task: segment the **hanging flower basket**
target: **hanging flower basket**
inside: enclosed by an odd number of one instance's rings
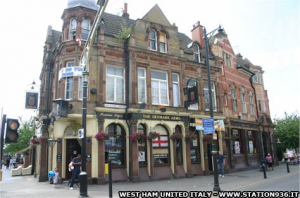
[[[187,141],[196,140],[197,139],[197,135],[193,133],[186,133],[185,136],[185,140]]]
[[[203,141],[206,141],[212,139],[213,135],[212,134],[208,134],[208,135],[205,136],[207,137],[203,137]]]
[[[109,138],[109,134],[101,132],[98,132],[94,137],[98,140],[108,140]]]
[[[145,141],[146,137],[142,132],[138,132],[138,133],[130,135],[130,139],[133,143],[134,142],[138,141],[140,143]]]
[[[36,136],[32,137],[30,140],[30,144],[32,145],[36,145],[40,144],[39,140],[36,138]]]
[[[181,133],[175,132],[170,136],[170,139],[175,140],[180,140],[184,137],[183,136]]]
[[[150,132],[148,136],[147,137],[148,140],[152,140],[157,138],[161,135],[160,134],[154,131],[155,132]]]

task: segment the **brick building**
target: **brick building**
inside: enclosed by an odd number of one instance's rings
[[[89,183],[104,183],[107,179],[104,173],[105,157],[112,159],[114,181],[125,181],[129,178],[134,182],[169,178],[192,177],[196,175],[210,174],[212,170],[210,154],[212,139],[196,128],[201,119],[209,117],[209,111],[208,94],[204,47],[203,30],[199,22],[193,26],[191,38],[184,34],[179,32],[175,24],[170,23],[157,4],[140,19],[134,20],[130,19],[126,4],[123,16],[116,16],[105,12],[98,31],[91,56],[88,88],[87,129],[87,170]],[[81,126],[82,90],[82,80],[80,76],[61,78],[59,74],[62,68],[78,66],[81,53],[98,8],[95,1],[69,0],[68,6],[64,11],[62,16],[63,24],[62,32],[56,31],[49,26],[45,45],[43,66],[40,77],[41,82],[40,122],[44,122],[40,132],[41,143],[37,148],[37,171],[41,182],[46,179],[48,170],[56,166],[64,179],[69,179],[71,175],[67,167],[72,158],[80,152],[81,148],[77,133]],[[222,56],[215,55],[215,46],[211,46],[213,53],[209,55],[211,70],[214,116],[218,123],[226,122],[226,129],[217,128],[218,138],[218,148],[226,153],[231,164],[226,169],[235,170],[243,166],[245,158],[248,164],[259,159],[256,152],[254,157],[232,155],[231,147],[234,141],[229,138],[235,122],[242,121],[236,118],[237,112],[231,110],[226,94],[230,97],[230,91],[231,85],[238,89],[243,89],[247,93],[251,91],[255,100],[255,92],[250,82],[252,73],[248,68],[241,72],[238,68],[227,68],[222,62]],[[68,102],[68,117],[59,117],[53,115],[54,109],[51,102],[60,98]],[[198,103],[185,107],[186,96],[183,90],[187,87],[191,87],[197,85],[198,97]],[[140,132],[146,135],[154,131],[160,133],[160,137],[151,141],[138,142],[129,140],[133,134]],[[256,126],[257,112],[251,114],[249,109],[243,121]],[[238,75],[242,75],[242,80],[236,84],[227,82],[236,80],[224,75],[224,71],[229,71]],[[109,140],[101,141],[94,138],[99,131],[110,134]],[[125,28],[131,28],[131,33],[122,40],[115,37]],[[58,140],[52,149],[47,149],[47,138]],[[182,134],[183,138],[174,140],[169,137],[175,132]],[[185,136],[193,132],[198,137],[193,140],[185,140]],[[232,50],[227,49],[234,59],[236,65],[237,60]],[[255,128],[252,136],[256,137],[259,129]],[[242,138],[241,143],[245,148],[246,140]],[[264,90],[264,102],[268,101]],[[238,109],[243,108],[238,101]],[[259,69],[253,65],[253,71]],[[253,167],[257,167],[257,163],[253,163]]]

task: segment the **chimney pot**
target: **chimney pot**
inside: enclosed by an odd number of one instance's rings
[[[200,21],[197,21],[197,25],[201,26],[200,25]]]
[[[123,10],[124,14],[128,14],[128,7],[127,3],[124,3],[124,12]]]
[[[193,25],[193,30],[195,27],[195,25]]]

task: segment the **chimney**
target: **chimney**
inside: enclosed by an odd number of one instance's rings
[[[197,23],[193,25],[193,28],[191,32],[192,32],[192,40],[194,41],[198,41],[201,45],[203,49],[205,46],[203,30],[203,26],[200,25],[200,21],[197,21]]]
[[[128,4],[126,3],[124,3],[124,8],[122,17],[127,18],[129,19],[128,8]]]

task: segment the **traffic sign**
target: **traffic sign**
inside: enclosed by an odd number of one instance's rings
[[[208,118],[206,119],[202,119],[204,131],[204,134],[211,134],[215,133],[214,123],[214,119],[212,118]]]

